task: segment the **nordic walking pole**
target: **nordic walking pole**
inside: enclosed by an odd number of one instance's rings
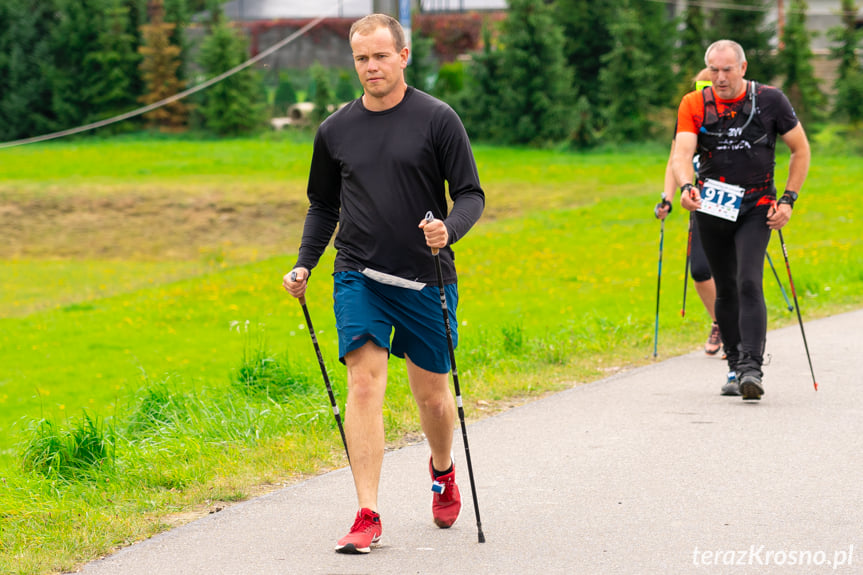
[[[794,308],[789,301],[781,281],[775,268],[771,258],[768,251],[766,252],[766,256],[775,278],[776,278],[778,284],[786,304],[788,311],[793,311]]]
[[[430,248],[434,258],[435,268],[440,297],[443,320],[447,339],[457,406],[470,482],[477,525],[479,543],[484,543],[485,539],[481,524],[477,495],[471,460],[462,399],[460,389],[454,351],[454,347],[447,306],[438,248]],[[425,217],[426,221],[430,222],[434,220],[433,212],[428,211]]]
[[[818,386],[814,372],[809,351],[798,301],[791,273],[787,250],[781,228],[778,233],[789,279],[789,282],[800,327],[805,349],[815,390],[818,391]]]
[[[329,397],[333,413],[342,439],[349,465],[350,461],[346,439],[339,410],[326,369],[307,306],[305,296],[300,296],[299,299],[305,318],[306,322],[316,353],[320,368],[326,387]],[[291,281],[296,281],[296,272],[291,272]]]
[[[654,343],[653,358],[657,357],[658,336],[659,318],[660,291],[663,249],[664,235],[664,218],[661,222],[661,230],[659,248],[658,281],[657,282],[656,310],[655,323],[655,332]]]
[[[684,276],[683,302],[681,312],[681,317],[685,317],[687,290],[691,252],[692,230],[694,214],[690,211],[689,220],[689,224],[687,245],[685,265]]]

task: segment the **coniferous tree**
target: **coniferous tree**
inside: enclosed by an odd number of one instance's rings
[[[297,94],[292,81],[289,77],[281,77],[275,92],[273,106],[273,115],[278,117],[286,115],[288,108],[298,100]]]
[[[330,109],[334,102],[334,95],[330,84],[329,73],[319,62],[315,62],[312,66],[310,70],[314,87],[314,91],[312,95],[312,101],[314,104],[314,110],[312,114],[312,120],[318,125],[331,114]]]
[[[841,26],[830,30],[830,34],[834,44],[831,48],[831,54],[833,58],[839,61],[837,78],[835,84],[836,98],[834,106],[834,113],[840,119],[848,121],[858,126],[863,120],[863,67],[856,53],[863,37],[863,31],[857,29],[856,25],[858,9],[854,0],[841,0]]]
[[[228,77],[208,88],[203,94],[202,114],[205,128],[221,135],[236,135],[253,131],[264,125],[265,105],[264,87],[252,70],[246,68]],[[241,64],[247,59],[248,51],[247,41],[222,16],[217,16],[209,34],[202,44],[200,52],[200,63],[208,77],[219,75]]]
[[[780,74],[783,76],[783,90],[789,99],[804,123],[822,119],[826,98],[819,88],[818,81],[815,77],[812,62],[811,38],[812,33],[807,30],[806,23],[808,6],[806,0],[791,0],[786,24],[783,36],[783,47],[778,56]]]
[[[853,69],[848,71],[845,78],[839,85],[837,93],[835,108],[836,114],[842,119],[859,128],[863,122],[863,70],[857,69]]]
[[[164,21],[175,25],[169,40],[170,44],[180,47],[180,58],[181,64],[178,70],[178,76],[181,80],[187,78],[187,61],[190,47],[185,32],[190,20],[189,8],[186,0],[164,0]]]
[[[432,51],[434,40],[430,37],[423,35],[417,31],[412,34],[411,45],[411,61],[405,70],[406,82],[410,85],[420,90],[427,92],[431,92],[431,79],[435,72],[435,63]]]
[[[773,3],[769,0],[726,0],[713,16],[708,30],[710,43],[722,39],[729,39],[738,42],[744,49],[747,59],[747,68],[746,77],[762,83],[771,83],[777,74],[777,66],[771,42],[775,34],[775,29],[765,23],[768,10]]]
[[[52,88],[50,79],[53,68],[53,48],[49,33],[56,23],[58,12],[52,0],[1,0],[0,5],[0,142],[31,137],[55,131],[59,128],[52,107]]]
[[[556,8],[555,20],[562,26],[564,34],[564,53],[569,67],[573,75],[573,85],[577,94],[587,97],[592,108],[599,104],[600,97],[597,89],[600,71],[602,67],[600,57],[612,50],[613,40],[610,28],[618,13],[620,0],[611,0],[600,2],[593,0],[558,0],[554,3]]]
[[[335,98],[338,103],[342,103],[354,100],[357,96],[357,89],[354,82],[355,75],[347,71],[340,71],[338,75],[335,91]]]
[[[697,73],[704,68],[704,56],[706,48],[709,44],[704,13],[700,3],[687,2],[682,21],[682,30],[680,34],[680,47],[676,54],[676,63],[678,67],[680,83],[679,96],[691,89],[691,80]]]
[[[490,25],[486,23],[482,30],[483,43],[481,52],[473,55],[465,79],[464,90],[457,96],[453,98],[453,106],[459,114],[470,137],[478,139],[495,140],[499,132],[505,130],[506,120],[503,116],[498,105],[502,92],[506,87],[503,82],[503,63],[502,52],[496,49]]]
[[[601,122],[596,113],[594,108],[585,95],[580,95],[573,109],[573,123],[569,140],[571,145],[576,148],[589,148],[597,144],[601,138]]]
[[[147,4],[148,0],[122,0],[122,4],[126,8],[129,22],[128,29],[133,38],[133,45],[138,58],[138,66],[140,63],[141,55],[138,49],[144,44],[143,35],[143,27],[148,23],[147,16]],[[130,91],[136,98],[145,92],[145,85],[139,67],[137,72],[134,76],[130,85]]]
[[[128,9],[120,0],[109,0],[104,17],[103,27],[99,35],[99,50],[86,56],[87,61],[92,65],[96,72],[94,84],[87,86],[88,100],[92,105],[93,111],[89,119],[96,120],[113,116],[133,109],[137,103],[133,88],[137,75],[137,69],[140,59],[135,46],[135,36],[130,33]]]
[[[606,137],[616,141],[640,141],[650,136],[653,126],[650,116],[656,83],[652,69],[652,56],[646,47],[647,43],[639,20],[640,14],[629,1],[624,0],[617,18],[611,26],[614,48],[601,58],[603,67],[600,72],[599,83]]]
[[[138,99],[145,104],[152,104],[177,94],[183,90],[184,84],[178,77],[177,73],[180,65],[180,47],[170,44],[170,38],[175,25],[164,22],[164,8],[162,0],[150,0],[148,11],[150,15],[150,23],[142,27],[143,45],[137,48],[142,57],[139,67],[145,87],[145,94]],[[176,100],[145,114],[145,118],[155,125],[166,130],[175,130],[186,126],[188,119],[188,106],[181,100]]]
[[[444,101],[457,100],[462,93],[465,87],[465,81],[466,71],[465,62],[457,61],[442,64],[438,70],[434,84],[433,90],[433,94]]]
[[[50,34],[54,53],[53,61],[54,67],[49,75],[52,86],[52,107],[59,124],[64,127],[69,128],[87,123],[92,118],[94,93],[92,87],[100,81],[101,70],[96,60],[90,56],[101,51],[101,33],[107,5],[106,0],[58,0],[58,19]]]
[[[507,143],[541,145],[564,140],[569,136],[572,110],[576,97],[572,84],[572,75],[563,53],[563,29],[556,23],[554,9],[543,0],[510,0],[508,18],[502,22],[500,42],[503,47],[501,75],[503,90],[499,90],[501,114],[508,120],[506,130],[500,130],[501,141]]]
[[[651,0],[629,0],[630,5],[636,11],[637,21],[641,29],[639,40],[641,47],[650,57],[648,66],[652,80],[652,89],[650,93],[650,97],[646,100],[651,106],[664,109],[677,104],[676,97],[675,77],[673,65],[674,45],[676,34],[673,20],[669,17],[665,5]]]
[[[857,17],[858,9],[855,0],[841,0],[840,26],[830,29],[828,33],[833,43],[831,50],[831,58],[838,60],[837,72],[839,81],[845,78],[847,73],[852,70],[859,69],[861,65],[856,52],[863,36],[863,30],[857,29]]]

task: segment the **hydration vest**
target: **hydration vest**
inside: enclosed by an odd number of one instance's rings
[[[722,176],[730,176],[729,167],[733,165],[739,168],[763,161],[773,162],[775,143],[775,137],[770,139],[761,119],[755,95],[758,89],[757,82],[749,81],[743,104],[734,117],[720,116],[712,86],[703,88],[702,93],[704,105],[702,125],[697,136],[698,142],[697,148],[700,155],[701,164],[699,173],[702,178],[718,178]]]

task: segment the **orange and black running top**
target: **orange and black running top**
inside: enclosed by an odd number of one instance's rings
[[[779,89],[749,81],[745,93],[734,100],[723,100],[716,97],[711,86],[699,91],[694,91],[685,95],[678,110],[678,132],[695,133],[698,137],[697,150],[700,156],[699,181],[709,178],[744,187],[746,191],[743,202],[748,203],[766,196],[775,196],[774,176],[776,136],[785,134],[799,123],[788,98]]]

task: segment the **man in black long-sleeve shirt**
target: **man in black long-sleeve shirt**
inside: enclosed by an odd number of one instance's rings
[[[431,451],[430,472],[433,482],[433,518],[438,527],[449,528],[458,517],[461,505],[451,453],[456,406],[447,381],[450,367],[446,334],[442,320],[431,248],[439,248],[453,338],[457,342],[455,310],[458,298],[452,244],[465,235],[484,210],[484,198],[468,138],[458,117],[448,105],[404,83],[408,53],[401,25],[389,16],[374,14],[354,22],[349,35],[355,66],[365,94],[326,119],[316,134],[308,187],[309,204],[297,264],[283,279],[284,288],[295,297],[303,297],[309,277],[337,227],[334,298],[341,360],[346,364],[348,380],[345,431],[360,511],[348,535],[337,542],[336,550],[345,553],[367,553],[379,540],[382,528],[376,502],[384,449],[383,401],[387,380],[387,360],[390,352],[406,360],[409,381]],[[447,214],[446,184],[454,204]],[[436,218],[429,223],[423,217],[430,210]]]

